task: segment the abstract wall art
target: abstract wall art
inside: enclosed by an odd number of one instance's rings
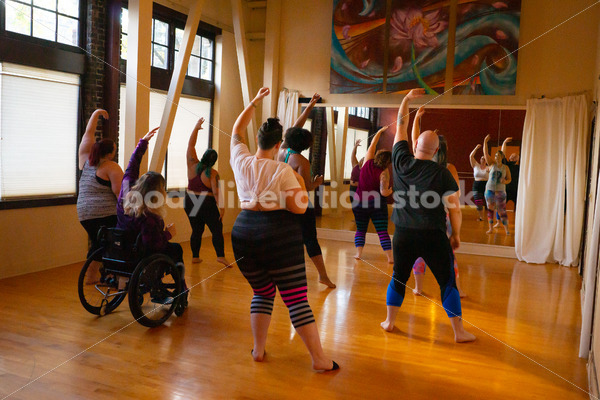
[[[333,0],[332,39],[330,74],[330,93],[401,93],[416,87],[422,87],[431,95],[444,93],[445,88],[452,87],[452,94],[505,95],[515,94],[517,57],[520,23],[521,0],[454,0],[457,6],[451,7],[451,0]],[[455,35],[449,35],[451,10],[456,12]],[[449,46],[454,46],[454,59],[448,53]],[[449,63],[454,72],[446,78]]]

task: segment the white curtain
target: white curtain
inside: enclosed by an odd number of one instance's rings
[[[277,115],[282,125],[285,133],[285,131],[289,128],[293,126],[297,119],[299,115],[298,108],[299,110],[299,105],[298,101],[299,95],[298,91],[293,90],[289,90],[284,88],[280,93],[278,102]]]
[[[565,266],[574,266],[578,264],[579,250],[581,242],[586,184],[586,167],[588,155],[588,127],[587,104],[585,95],[580,95],[554,99],[528,99],[523,136],[519,185],[515,223],[515,250],[519,260],[534,263],[557,262]]]

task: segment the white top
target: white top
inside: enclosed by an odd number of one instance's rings
[[[301,187],[291,167],[287,164],[270,159],[258,158],[250,153],[248,147],[244,144],[238,142],[231,150],[231,155],[230,162],[234,175],[237,187],[238,194],[240,201],[249,203],[251,208],[258,203],[267,204],[279,203],[285,209],[285,198],[283,192]]]
[[[474,177],[476,181],[487,181],[489,178],[489,171],[486,166],[486,168],[482,169],[479,164],[476,164],[474,168]]]

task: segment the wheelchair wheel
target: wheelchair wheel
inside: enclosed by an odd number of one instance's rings
[[[183,283],[179,269],[167,255],[156,254],[143,259],[135,269],[129,284],[129,304],[133,317],[142,325],[148,327],[155,327],[164,323],[171,315],[179,302],[178,296],[182,293]]]
[[[118,307],[122,302],[127,294],[125,290],[118,291],[118,278],[113,274],[108,274],[104,272],[104,266],[102,262],[102,253],[105,249],[101,248],[93,253],[84,264],[81,270],[78,281],[78,291],[80,302],[87,311],[95,315],[104,315],[109,313]]]

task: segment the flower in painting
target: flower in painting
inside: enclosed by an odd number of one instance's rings
[[[435,47],[439,46],[436,34],[446,29],[449,23],[441,19],[441,14],[439,9],[424,15],[422,11],[418,9],[410,9],[406,10],[400,9],[394,11],[390,21],[391,27],[390,34],[392,39],[398,40],[405,39],[412,40],[416,48]]]

